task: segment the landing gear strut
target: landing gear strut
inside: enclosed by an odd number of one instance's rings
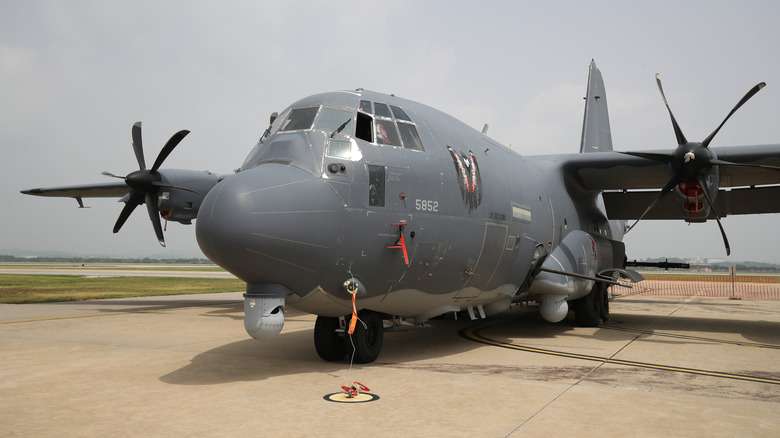
[[[609,320],[609,301],[608,297],[607,284],[599,282],[595,284],[592,290],[588,295],[573,302],[573,306],[577,325],[587,327],[596,327],[601,322],[605,322]]]
[[[358,322],[352,335],[348,334],[337,317],[330,317],[318,316],[315,325],[314,334],[315,348],[319,356],[325,361],[339,361],[354,354],[354,361],[358,363],[370,363],[376,360],[382,348],[384,331],[382,314],[368,310],[363,310],[358,313]],[[351,316],[345,321],[348,328]]]

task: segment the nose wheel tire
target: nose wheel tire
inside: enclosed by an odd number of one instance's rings
[[[330,317],[318,316],[315,323],[314,334],[315,348],[318,354],[323,360],[330,361],[336,361],[344,359],[347,353],[344,335],[336,331],[340,328],[339,318],[335,317]]]
[[[382,316],[379,313],[367,310],[363,310],[358,313],[358,322],[354,334],[345,336],[345,345],[348,357],[354,353],[354,361],[358,363],[370,363],[376,360],[381,350],[383,342],[384,329]]]

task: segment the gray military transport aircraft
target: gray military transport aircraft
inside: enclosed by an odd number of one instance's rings
[[[543,319],[555,323],[565,318],[571,306],[578,325],[593,326],[609,317],[608,286],[642,280],[640,275],[627,269],[623,240],[628,220],[673,219],[696,222],[717,221],[728,254],[731,250],[719,218],[729,215],[780,212],[780,145],[710,147],[711,141],[729,117],[765,84],[759,83],[744,96],[721,124],[702,142],[688,142],[670,110],[657,76],[657,83],[670,116],[678,144],[674,149],[635,152],[613,151],[604,86],[599,70],[590,63],[580,154],[522,156],[486,136],[487,126],[480,132],[433,108],[394,96],[360,89],[319,94],[303,98],[270,119],[270,124],[239,169],[229,174],[159,168],[188,131],[179,131],[165,144],[151,168],[145,166],[140,121],[132,127],[132,145],[140,169],[122,177],[104,172],[120,182],[24,190],[23,194],[75,198],[81,207],[86,197],[120,197],[125,204],[113,229],[116,233],[138,205],[145,204],[157,237],[164,247],[161,219],[188,224],[195,218],[197,241],[205,256],[247,283],[244,305],[246,332],[258,339],[277,335],[282,330],[286,305],[317,315],[313,338],[317,352],[324,360],[335,361],[350,357],[363,364],[376,360],[382,347],[385,326],[419,324],[443,314],[462,311],[474,320],[504,311],[514,303],[537,302]],[[350,329],[351,320],[362,321]]]

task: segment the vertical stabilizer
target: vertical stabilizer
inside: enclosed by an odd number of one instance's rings
[[[612,151],[612,144],[611,133],[608,114],[607,102],[603,80],[600,72],[596,66],[594,61],[592,61],[589,68],[589,72],[582,134],[580,152],[589,152]]]

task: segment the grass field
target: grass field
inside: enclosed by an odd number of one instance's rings
[[[69,301],[147,296],[194,294],[242,291],[246,288],[244,281],[236,279],[153,277],[96,277],[65,275],[0,274],[0,303],[10,304]]]
[[[226,272],[221,267],[212,265],[187,265],[143,264],[114,264],[104,263],[85,264],[63,263],[0,263],[0,269],[6,268],[18,270],[33,269],[65,269],[94,270],[150,271],[176,271],[199,272]]]

